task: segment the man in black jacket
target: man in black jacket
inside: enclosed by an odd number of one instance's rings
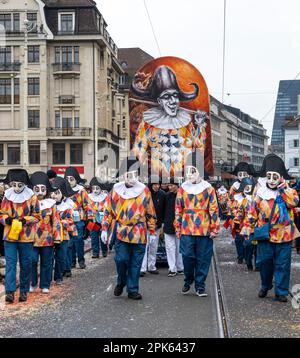
[[[169,270],[168,276],[171,277],[176,276],[176,274],[183,274],[183,265],[182,256],[179,252],[179,239],[176,237],[174,224],[175,214],[175,204],[177,193],[178,188],[178,184],[174,182],[174,178],[171,178],[168,188],[169,189],[165,199],[164,225],[164,234],[166,251]]]
[[[158,274],[159,272],[156,267],[156,258],[159,240],[159,236],[163,221],[165,201],[165,195],[164,191],[160,189],[159,179],[151,177],[150,181],[149,188],[151,192],[152,199],[155,209],[157,219],[156,234],[156,239],[150,242],[148,241],[140,275],[142,278],[146,274],[147,268],[149,273],[154,274]]]

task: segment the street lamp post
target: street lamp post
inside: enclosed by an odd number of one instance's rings
[[[25,170],[28,166],[28,112],[27,108],[28,104],[28,81],[27,77],[28,55],[28,38],[29,22],[27,19],[27,11],[26,14],[26,18],[24,21],[24,72],[23,70],[24,81],[23,92],[24,90],[23,97],[23,151],[23,166]]]

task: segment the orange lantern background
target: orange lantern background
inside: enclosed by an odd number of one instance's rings
[[[194,111],[198,110],[205,111],[210,117],[210,104],[208,88],[203,77],[196,67],[187,61],[180,58],[168,56],[169,57],[161,57],[151,61],[138,70],[137,75],[141,80],[141,84],[146,87],[148,86],[156,69],[162,65],[167,66],[175,72],[179,86],[184,92],[191,92],[195,89],[190,83],[196,83],[199,87],[199,94],[194,100],[187,102],[181,102],[180,105],[183,108]],[[134,143],[138,127],[142,120],[144,112],[153,106],[146,98],[144,102],[131,91],[130,94],[130,143],[132,148]],[[205,157],[205,175],[214,176],[214,171],[212,150],[211,127],[210,119],[208,119],[206,129],[206,137],[204,159]]]

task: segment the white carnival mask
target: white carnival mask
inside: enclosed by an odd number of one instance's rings
[[[74,188],[77,184],[77,183],[76,179],[72,176],[67,176],[66,178],[68,181],[71,187]]]
[[[201,181],[201,177],[199,172],[197,168],[193,166],[187,166],[186,169],[185,174],[187,181],[193,184],[197,183],[197,182]]]
[[[237,175],[239,181],[241,182],[243,178],[248,177],[249,177],[249,174],[247,172],[241,171],[242,172],[238,172]]]
[[[268,185],[271,189],[275,189],[280,183],[282,178],[280,174],[276,172],[268,171],[266,174],[267,179],[267,183]]]
[[[20,194],[25,188],[25,184],[21,182],[11,182],[10,185],[14,190],[15,193]]]
[[[51,198],[57,202],[58,203],[62,201],[63,196],[60,189],[57,189],[57,190],[51,193]]]
[[[41,199],[45,197],[47,193],[47,189],[45,185],[38,184],[40,185],[35,185],[33,189],[33,190],[35,194],[38,198],[39,199]]]
[[[91,189],[93,194],[97,196],[100,195],[101,191],[101,188],[100,187],[95,185],[96,186],[92,186]]]
[[[133,186],[137,183],[139,178],[138,171],[136,170],[134,171],[126,172],[124,175],[125,184],[132,187]]]

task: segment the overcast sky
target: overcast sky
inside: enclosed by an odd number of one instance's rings
[[[275,108],[270,109],[275,105],[279,81],[283,79],[294,79],[300,70],[300,0],[227,0],[226,37],[225,93],[231,93],[230,97],[225,95],[225,103],[238,107],[260,121],[270,111],[269,115],[261,122],[268,130],[268,136],[271,134]],[[210,93],[221,101],[222,97],[222,52],[223,30],[223,0],[146,0],[147,5],[158,40],[162,56],[176,56],[187,60],[197,67],[206,80]],[[160,56],[156,43],[154,39],[143,0],[97,0],[98,7],[108,24],[108,30],[118,47],[139,47],[155,57]]]

